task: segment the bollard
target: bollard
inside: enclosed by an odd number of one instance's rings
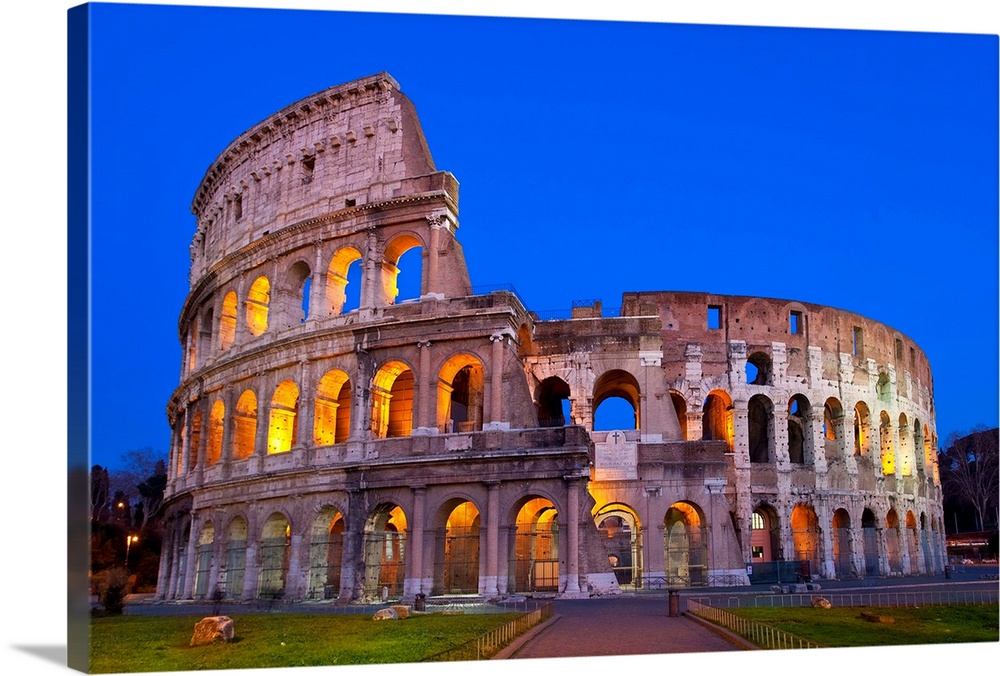
[[[419,593],[415,595],[414,606],[414,610],[418,612],[424,612],[426,609],[425,600],[427,596],[423,593]]]
[[[669,617],[679,617],[679,591],[675,589],[668,590]]]
[[[945,577],[947,579],[951,579],[952,575],[951,574],[951,567],[947,565],[946,565],[944,569]]]

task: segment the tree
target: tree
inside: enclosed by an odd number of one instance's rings
[[[157,460],[154,466],[153,471],[146,479],[136,486],[140,496],[137,514],[139,521],[139,528],[144,529],[151,518],[157,515],[162,504],[167,482],[166,464],[161,460]]]
[[[102,522],[106,517],[110,515],[111,495],[112,495],[110,478],[108,470],[100,465],[94,465],[91,470],[90,480],[91,482],[90,499],[91,509],[91,520],[98,522]]]
[[[946,449],[939,458],[942,486],[946,499],[971,507],[975,511],[980,530],[985,529],[987,522],[995,525],[998,502],[998,444],[1000,440],[1000,428],[988,429],[980,425],[967,434],[953,433],[946,439]]]

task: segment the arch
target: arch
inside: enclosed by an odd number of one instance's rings
[[[842,457],[843,441],[842,437],[843,433],[841,425],[844,414],[840,401],[834,397],[829,397],[824,404],[824,413],[823,432],[825,457],[829,460]]]
[[[733,403],[728,393],[722,390],[712,390],[705,399],[703,405],[702,440],[724,440],[732,448],[734,437]]]
[[[899,525],[899,518],[894,508],[889,510],[886,516],[885,527],[885,536],[888,564],[890,572],[901,574],[903,570],[900,542]]]
[[[384,438],[410,436],[412,430],[414,385],[414,375],[409,366],[401,361],[391,361],[381,366],[373,378],[372,398],[371,431],[373,438]]]
[[[687,401],[681,393],[671,388],[669,392],[673,407],[677,417],[680,429],[680,436],[681,440],[688,440],[687,413]]]
[[[214,523],[210,520],[203,524],[196,547],[196,563],[194,593],[194,598],[199,599],[207,598],[212,591],[210,577],[212,565],[212,553],[215,536]]]
[[[300,260],[292,264],[286,272],[284,285],[289,307],[284,308],[287,313],[289,326],[304,323],[309,316],[309,304],[310,300],[309,293],[312,272],[310,266],[305,262]]]
[[[774,446],[774,428],[773,405],[771,401],[767,396],[758,394],[751,397],[748,403],[748,433],[750,462],[755,463],[767,463],[775,461]]]
[[[198,324],[197,343],[197,350],[199,358],[196,365],[200,366],[204,364],[206,358],[210,353],[212,349],[212,332],[215,325],[214,314],[214,308],[208,307],[204,312]]]
[[[895,461],[892,424],[888,413],[884,410],[880,412],[880,425],[879,429],[880,445],[880,459],[883,475],[891,475],[895,473]]]
[[[535,496],[529,496],[518,502],[519,508],[515,517],[515,534],[511,551],[508,583],[514,592],[543,592],[558,591],[559,575],[559,541],[558,512],[553,502],[546,498]]]
[[[626,371],[618,369],[613,369],[604,373],[596,380],[593,392],[594,430],[615,429],[640,429],[640,390],[638,382],[632,374]],[[609,419],[605,421],[603,416],[598,417],[602,406],[609,399],[621,399],[631,407],[633,420],[631,427],[615,423],[619,421]]]
[[[313,521],[310,542],[308,597],[316,599],[334,599],[340,594],[341,574],[345,521],[340,511],[333,506],[323,506]]]
[[[230,290],[225,295],[223,299],[222,308],[219,320],[219,350],[224,351],[230,348],[235,340],[238,309],[238,298],[235,290]]]
[[[756,563],[764,563],[780,560],[780,520],[776,511],[773,507],[765,503],[761,503],[753,512],[751,516],[751,562]]]
[[[477,357],[467,353],[451,356],[440,368],[437,389],[437,421],[438,429],[448,432],[466,432],[479,431],[482,427],[485,377],[482,363]]]
[[[793,539],[794,559],[803,564],[801,572],[804,579],[808,579],[821,570],[820,563],[820,541],[819,522],[815,510],[811,505],[800,503],[793,508],[791,515],[791,526]]]
[[[552,376],[545,379],[539,384],[537,392],[537,403],[536,407],[539,427],[561,427],[567,425],[569,404],[571,392],[569,385],[562,379],[556,376]]]
[[[854,421],[853,425],[854,439],[854,452],[855,456],[867,457],[869,454],[869,421],[870,413],[867,404],[862,401],[856,404],[854,408]]]
[[[748,356],[745,368],[746,378],[747,384],[756,385],[764,385],[768,386],[773,384],[773,368],[771,356],[765,352],[761,351],[757,351]]]
[[[410,277],[404,285],[404,296],[417,297],[423,294],[422,271],[421,259],[423,243],[418,237],[411,233],[401,233],[388,242],[385,249],[381,267],[383,305],[391,305],[395,304],[400,293],[400,274],[408,263],[420,270],[404,273]],[[401,260],[408,252],[417,248],[421,249],[421,255],[407,255],[405,262]]]
[[[909,556],[909,565],[911,574],[918,572],[920,563],[919,550],[919,534],[917,528],[916,518],[912,510],[907,510],[905,518],[905,526],[907,531],[906,536],[907,548]]]
[[[836,576],[841,579],[856,578],[857,574],[853,562],[851,523],[850,516],[846,509],[840,508],[835,511],[832,520],[832,535],[833,557]]]
[[[811,406],[807,398],[801,394],[796,394],[789,399],[787,414],[788,447],[789,461],[793,464],[802,464],[812,461],[812,439],[810,426]]]
[[[933,445],[930,431],[928,425],[924,423],[923,428],[923,446],[924,464],[929,480],[933,478],[937,462],[935,449]]]
[[[267,277],[259,276],[251,285],[246,303],[246,324],[252,336],[261,336],[267,330],[270,301],[270,283]]]
[[[433,594],[477,594],[479,589],[480,545],[480,512],[473,502],[460,498],[455,498],[445,503],[438,512],[439,534],[436,547]]]
[[[700,508],[693,503],[683,501],[673,503],[666,512],[664,518],[664,557],[666,584],[670,586],[701,586],[707,584],[707,551],[708,543],[704,517]]]
[[[907,417],[904,413],[900,413],[898,420],[899,450],[900,474],[905,477],[912,476],[915,463],[913,440],[910,430]]]
[[[243,593],[248,533],[247,522],[242,516],[236,516],[230,521],[227,531],[226,539],[225,556],[226,565],[222,587],[223,594],[228,598],[240,598]]]
[[[212,403],[209,415],[208,436],[206,447],[206,467],[213,467],[221,458],[225,417],[225,404],[222,399],[218,399]]]
[[[604,550],[618,583],[619,587],[637,589],[642,587],[643,556],[641,534],[641,524],[638,516],[634,509],[624,503],[610,503],[598,510],[594,518]]]
[[[260,543],[260,564],[258,586],[258,598],[281,598],[285,593],[290,555],[291,530],[289,521],[283,514],[276,512],[270,515],[262,527]]]
[[[880,370],[876,384],[876,395],[878,400],[885,404],[890,404],[892,397],[891,388],[891,384],[888,373]]]
[[[202,433],[202,413],[200,407],[194,411],[192,417],[189,446],[188,461],[188,471],[194,471],[197,465]]]
[[[360,274],[362,267],[362,253],[352,245],[347,245],[337,250],[331,258],[327,271],[326,286],[325,293],[328,313],[332,315],[339,315],[357,309],[360,305],[361,283],[351,285],[356,270]]]
[[[862,533],[865,571],[866,576],[876,576],[880,574],[880,561],[878,539],[878,522],[874,513],[871,509],[866,507],[863,511],[862,516]]]
[[[328,446],[346,441],[350,432],[351,398],[351,385],[347,373],[339,369],[332,369],[324,374],[317,385],[315,400],[313,442],[316,447]]]
[[[284,380],[276,388],[271,401],[267,451],[267,455],[286,452],[297,444],[297,420],[299,391],[297,385],[291,380]]]
[[[248,388],[240,396],[237,402],[234,418],[234,426],[232,446],[232,455],[234,459],[244,459],[253,454],[255,447],[257,424],[257,399],[255,393]]]
[[[362,594],[364,600],[369,601],[397,599],[402,595],[405,575],[405,545],[407,522],[404,512],[399,505],[392,503],[381,503],[373,509],[366,521],[364,532],[364,562]]]

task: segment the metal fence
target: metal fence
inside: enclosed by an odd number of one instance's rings
[[[689,611],[692,603],[715,608],[752,607],[796,607],[809,606],[814,598],[819,597],[825,598],[835,607],[909,607],[951,605],[978,605],[998,603],[998,589],[985,590],[896,591],[863,592],[851,593],[826,593],[816,592],[804,594],[736,595],[717,595],[701,597],[692,597],[687,599]]]
[[[471,661],[489,659],[517,637],[536,625],[553,616],[553,603],[547,603],[479,636],[467,642],[433,655],[422,660],[426,662],[455,661]]]
[[[687,611],[699,617],[726,628],[765,649],[797,649],[820,648],[820,645],[776,628],[740,617],[725,610],[708,605],[692,599],[687,599]]]

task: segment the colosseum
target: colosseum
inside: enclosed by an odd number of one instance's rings
[[[190,289],[177,324],[183,351],[180,383],[166,407],[172,435],[157,599],[217,598],[344,603],[460,596],[487,600],[513,595],[583,597],[637,590],[930,573],[943,570],[944,544],[931,371],[925,354],[907,335],[849,311],[789,300],[668,291],[624,292],[618,316],[606,316],[599,302],[579,303],[562,319],[543,318],[525,307],[513,288],[472,288],[458,233],[458,181],[435,168],[413,104],[389,75],[382,73],[328,89],[286,107],[240,135],[211,163],[192,201],[197,227],[191,246]],[[595,413],[612,399],[632,410],[623,429],[594,429]],[[419,276],[419,297],[399,298],[405,275]],[[400,258],[413,250],[417,265],[400,266]]]

